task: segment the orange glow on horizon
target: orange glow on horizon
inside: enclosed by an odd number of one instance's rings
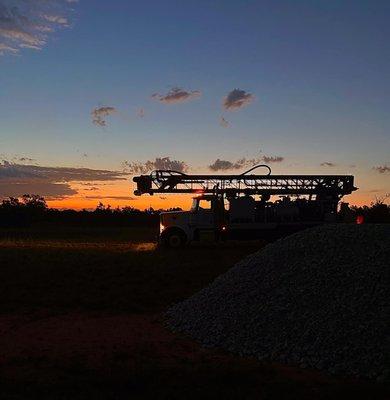
[[[184,196],[172,195],[163,200],[162,200],[157,197],[144,195],[135,200],[118,200],[112,199],[108,194],[108,197],[95,200],[88,199],[77,197],[72,197],[56,200],[48,200],[47,203],[50,208],[65,209],[63,208],[79,210],[84,209],[95,209],[99,202],[103,203],[106,207],[110,204],[111,208],[121,207],[132,207],[143,210],[151,207],[155,209],[166,209],[175,207],[179,207],[185,209],[189,209],[193,199]]]
[[[128,206],[143,210],[151,207],[155,209],[167,209],[177,207],[187,210],[191,209],[192,198],[201,194],[176,194],[150,195],[134,196],[134,185],[126,179],[122,181],[98,182],[91,182],[87,185],[75,182],[71,183],[71,187],[78,191],[76,195],[59,199],[47,200],[49,207],[60,209],[66,208],[78,210],[85,209],[95,209],[97,205],[101,202],[105,205],[109,205],[113,208],[120,207],[120,208]],[[375,193],[363,189],[359,189],[341,200],[355,206],[370,205],[375,199]]]
[[[102,193],[101,198],[97,199],[84,198],[79,196],[68,197],[63,199],[53,200],[47,200],[48,207],[60,209],[73,209],[77,210],[86,209],[95,209],[97,205],[101,202],[106,206],[110,205],[113,208],[119,207],[121,208],[127,206],[142,210],[152,207],[154,209],[166,209],[178,207],[188,211],[191,207],[193,195],[166,194],[163,199],[158,196],[145,195],[126,200],[127,199],[117,199],[113,198],[112,194],[107,194],[105,198]],[[363,193],[361,194],[355,193],[349,196],[345,196],[342,201],[350,204],[350,206],[359,206],[368,205],[374,201],[372,194]]]

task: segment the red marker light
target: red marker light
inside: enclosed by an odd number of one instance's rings
[[[364,216],[362,215],[358,215],[356,218],[356,224],[363,224],[364,222]]]

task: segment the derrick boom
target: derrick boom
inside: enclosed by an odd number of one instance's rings
[[[271,175],[271,173],[263,175],[246,174],[230,175],[190,175],[175,171],[165,170],[157,170],[148,175],[143,175],[132,178],[137,185],[137,188],[134,192],[135,195],[162,193],[183,193],[223,195],[227,197],[233,197],[241,194],[252,195],[329,195],[335,198],[340,198],[345,195],[352,193],[356,189],[354,186],[354,177],[350,175]]]

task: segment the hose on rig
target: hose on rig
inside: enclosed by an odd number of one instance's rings
[[[157,179],[159,181],[164,175],[175,176],[175,175],[180,176],[186,176],[188,175],[180,171],[172,170],[156,170],[151,172],[150,176]],[[240,176],[244,176],[248,174],[250,172],[256,169],[261,168],[265,168],[268,170],[268,174],[266,176],[272,175],[271,174],[271,168],[267,165],[263,164],[259,164],[252,167],[248,170],[239,175]]]
[[[254,170],[258,168],[264,168],[268,169],[268,174],[265,176],[271,175],[271,168],[267,165],[263,164],[259,164],[254,166],[248,170],[244,172],[239,176],[241,176],[245,175]]]

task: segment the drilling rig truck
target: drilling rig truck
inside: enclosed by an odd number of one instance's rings
[[[350,175],[272,175],[270,167],[266,165],[257,165],[241,174],[235,175],[193,175],[171,170],[157,170],[148,175],[142,175],[132,178],[136,185],[135,195],[150,194],[193,194],[193,203],[190,211],[179,211],[161,212],[160,220],[159,242],[166,247],[179,247],[206,237],[221,240],[233,239],[237,240],[264,239],[268,240],[289,234],[299,230],[319,224],[337,222],[337,209],[341,198],[357,189],[354,185],[354,177]],[[251,172],[259,168],[268,169],[266,174],[256,175]]]

